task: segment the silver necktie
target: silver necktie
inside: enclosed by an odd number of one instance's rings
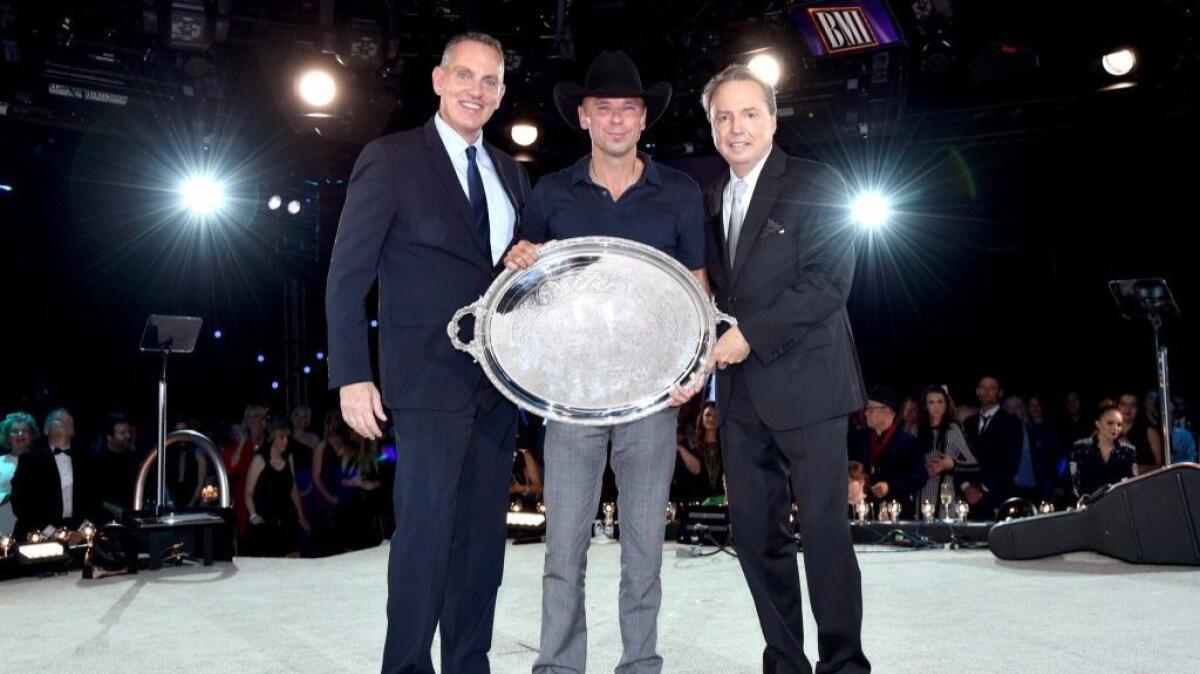
[[[734,181],[732,185],[732,192],[730,204],[729,222],[727,238],[728,246],[728,257],[731,268],[736,258],[737,247],[745,213],[742,202],[747,185],[744,181],[739,179]]]

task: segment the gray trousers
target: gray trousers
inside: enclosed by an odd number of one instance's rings
[[[548,422],[545,443],[545,501],[547,512],[547,549],[544,568],[540,652],[532,670],[540,674],[585,672],[587,643],[584,591],[586,556],[599,503],[609,440],[612,444],[612,466],[618,488],[617,515],[620,529],[621,567],[619,614],[623,653],[616,672],[661,672],[663,661],[656,651],[657,621],[661,600],[660,574],[670,482],[674,471],[677,410],[670,408],[638,421],[615,426],[587,427]]]

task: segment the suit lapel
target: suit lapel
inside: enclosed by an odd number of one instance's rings
[[[729,175],[727,170],[721,180],[712,187],[708,195],[708,212],[710,216],[709,225],[712,231],[713,240],[717,243],[716,247],[720,265],[727,278],[730,270],[724,226],[725,216],[723,209],[723,194],[729,180]]]
[[[491,144],[485,141],[484,146],[499,177],[506,194],[515,213],[520,213],[520,206],[512,186],[512,179],[505,169],[505,165],[501,163],[498,157],[499,153]]]
[[[484,146],[490,158],[507,196],[513,211],[514,218],[512,232],[500,259],[493,268],[494,271],[503,268],[503,260],[508,251],[512,246],[518,234],[520,225],[521,205],[513,188],[513,181],[520,178],[516,176],[509,176],[506,165],[499,160],[500,153],[489,143],[485,141]]]
[[[491,269],[491,253],[483,248],[474,226],[474,219],[470,204],[455,171],[445,147],[431,118],[425,125],[426,142],[429,149],[433,168],[440,178],[452,204],[459,216],[459,220],[469,241],[473,242],[473,248],[484,256],[485,267]]]
[[[739,237],[735,260],[731,266],[730,285],[735,284],[757,239],[780,192],[783,184],[780,178],[786,166],[785,155],[776,148],[772,148],[771,152],[758,178],[744,219]]]

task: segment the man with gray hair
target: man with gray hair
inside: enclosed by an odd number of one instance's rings
[[[485,293],[498,272],[497,264],[510,243],[530,187],[521,165],[483,139],[482,128],[497,109],[504,94],[502,47],[492,36],[468,32],[449,41],[431,80],[439,99],[438,110],[423,127],[377,139],[365,146],[353,170],[332,254],[326,294],[330,387],[339,391],[342,415],[349,426],[368,439],[381,438],[388,406],[398,444],[393,499],[396,528],[391,540],[388,575],[388,625],[382,668],[384,672],[433,673],[431,646],[435,629],[441,629],[441,671],[471,674],[489,671],[488,654],[505,547],[510,465],[516,430],[516,409],[495,390],[476,362],[453,348],[445,329],[455,311]],[[364,299],[378,280],[379,366],[382,391],[374,384]]]
[[[49,414],[44,423],[46,444],[21,456],[12,483],[13,510],[17,520],[14,533],[19,540],[32,531],[48,532],[61,527],[76,528],[85,519],[96,518],[89,464],[86,453],[72,447],[75,434],[74,419],[65,408],[57,408]]]
[[[845,304],[852,284],[855,256],[845,180],[828,165],[791,157],[772,144],[777,122],[774,90],[744,66],[729,66],[706,84],[701,100],[712,128],[714,143],[731,170],[706,190],[708,276],[720,310],[737,318],[738,325],[725,330],[714,349],[708,368],[718,368],[716,391],[732,528],[741,565],[753,597],[767,645],[763,655],[764,673],[813,672],[803,649],[803,617],[795,541],[787,527],[791,500],[796,502],[812,611],[818,626],[818,672],[867,672],[871,667],[861,647],[861,582],[846,515],[848,485],[847,416],[865,405],[864,387]],[[701,390],[699,386],[673,392],[676,403]]]

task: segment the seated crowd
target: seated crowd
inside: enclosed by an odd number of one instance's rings
[[[903,520],[921,517],[924,504],[932,504],[945,516],[951,502],[967,502],[971,520],[992,520],[1005,501],[1014,496],[1063,508],[1106,486],[1164,465],[1158,395],[1123,393],[1087,408],[1078,392],[1064,396],[1061,415],[1052,418],[1040,396],[1006,396],[999,379],[987,375],[978,381],[975,406],[957,406],[946,386],[928,386],[916,397],[903,399],[887,388],[871,388],[865,408],[849,418],[848,455],[850,471],[849,504],[899,502]],[[392,533],[393,448],[360,438],[334,410],[325,415],[320,435],[309,430],[313,410],[301,404],[287,418],[271,418],[265,405],[249,404],[238,423],[217,425],[218,433],[204,433],[217,443],[230,486],[238,554],[269,556],[320,556],[378,545]],[[74,417],[65,408],[50,410],[41,425],[26,411],[11,412],[0,421],[0,534],[11,532],[20,541],[33,532],[47,534],[60,527],[76,528],[85,520],[101,526],[133,508],[134,485],[147,457],[133,423],[121,413],[108,414],[94,443],[85,447],[77,442]],[[680,408],[671,501],[677,503],[724,502],[725,486],[716,404],[697,399]],[[177,509],[215,508],[217,472],[200,446],[185,442],[166,458],[166,500]],[[513,456],[510,495],[514,508],[532,510],[539,505],[543,488],[543,421],[521,410]],[[1172,462],[1196,461],[1196,441],[1183,399],[1173,399]],[[156,494],[152,470],[144,481],[145,507],[151,507]],[[206,430],[195,421],[178,421],[171,428]],[[615,485],[609,476],[601,500],[613,500]]]
[[[238,554],[270,556],[318,556],[373,546],[391,536],[390,471],[379,446],[356,435],[335,412],[326,416],[322,435],[308,431],[312,414],[307,406],[298,406],[287,419],[269,419],[267,407],[253,403],[245,408],[241,421],[211,433],[192,420],[175,422],[170,430],[198,429],[216,442],[229,482]],[[48,413],[41,427],[29,412],[11,412],[0,423],[0,534],[11,533],[18,540],[25,540],[32,531],[47,535],[59,528],[77,529],[85,520],[99,526],[119,519],[134,507],[134,488],[153,442],[140,445],[136,426],[122,414],[109,414],[95,442],[87,447],[76,439],[74,416],[61,407]],[[206,510],[218,506],[217,473],[204,450],[192,442],[173,443],[166,457],[165,501],[176,510]],[[144,508],[153,508],[157,492],[152,464],[144,477]]]
[[[1074,505],[1079,499],[1122,480],[1163,466],[1165,461],[1157,391],[1142,398],[1132,392],[1101,399],[1089,411],[1076,391],[1065,395],[1062,415],[1056,419],[1048,415],[1045,402],[1040,396],[1005,395],[1000,380],[988,375],[979,380],[975,393],[979,405],[956,407],[946,386],[929,386],[917,399],[901,401],[893,391],[880,387],[871,389],[865,409],[853,417],[849,445],[851,485],[847,499],[851,505],[864,501],[873,504],[894,501],[900,503],[902,520],[917,518],[927,503],[944,517],[947,502],[967,502],[971,519],[991,521],[1008,498],[1021,497],[1036,506],[1045,503],[1060,509]],[[1197,461],[1196,439],[1182,398],[1173,401],[1171,462]]]

